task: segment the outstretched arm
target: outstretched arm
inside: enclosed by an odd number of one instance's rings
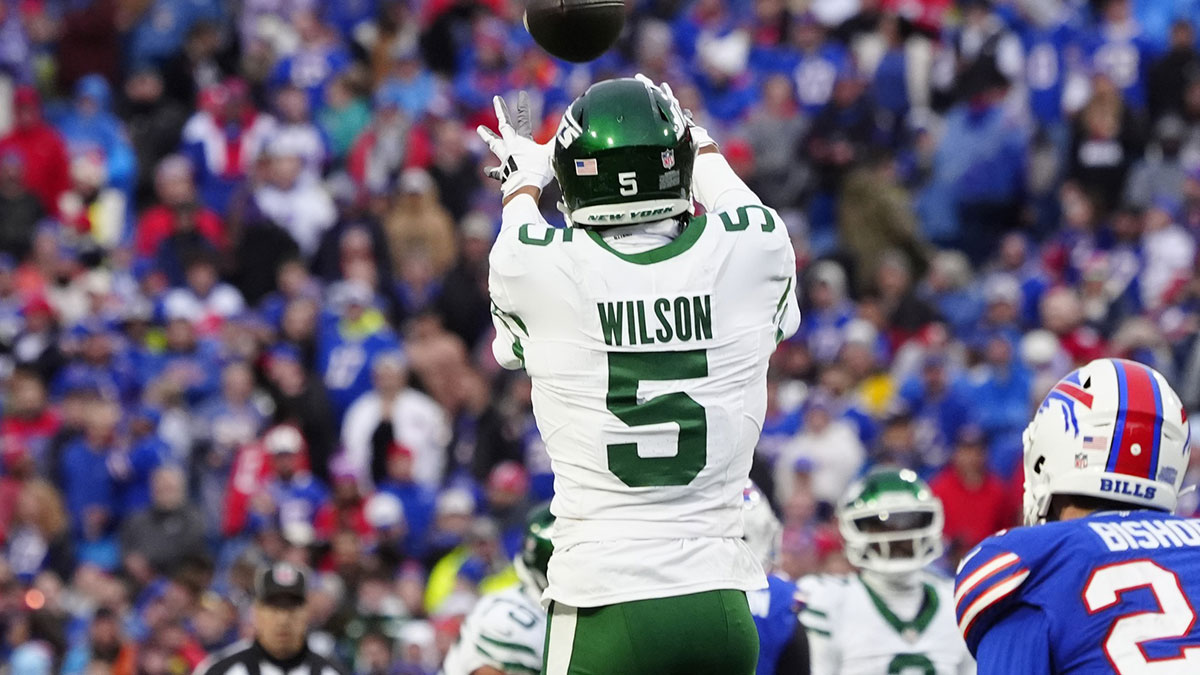
[[[710,145],[702,146],[698,152],[693,171],[693,196],[709,213],[728,211],[749,204],[762,205],[761,200],[732,169],[715,144],[710,141]]]
[[[514,114],[510,112],[503,98],[499,96],[494,97],[493,102],[498,122],[499,135],[482,125],[477,128],[477,132],[501,164],[486,169],[487,175],[501,182],[502,200],[504,215],[501,226],[502,230],[509,226],[543,221],[536,206],[542,190],[554,177],[551,160],[552,145],[538,143],[532,139],[532,120],[528,95],[521,90]],[[510,215],[510,206],[520,210]]]

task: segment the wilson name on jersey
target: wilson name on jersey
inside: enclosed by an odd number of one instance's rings
[[[877,675],[881,674],[958,675],[975,672],[974,663],[956,629],[949,580],[922,574],[921,597],[910,619],[900,619],[896,600],[886,590],[875,591],[857,575],[842,576],[820,575],[802,578],[798,583],[797,597],[801,603],[799,618],[809,636],[812,675]]]
[[[1200,600],[1200,522],[1152,510],[1100,513],[1084,518],[1010,530],[985,540],[964,559],[957,576],[955,603],[959,627],[973,653],[977,653],[989,630],[1018,612],[1036,612],[1047,633],[1051,662],[1046,672],[1079,673],[1116,673],[1120,675],[1158,675],[1200,673],[1200,629],[1195,608]]]
[[[520,587],[514,587],[481,598],[464,621],[458,640],[447,653],[442,670],[442,675],[470,675],[480,668],[487,666],[497,669],[509,675],[536,675],[541,672],[546,623],[546,612]]]
[[[707,294],[701,296],[628,300],[598,302],[596,306],[599,316],[605,344],[609,346],[636,345],[648,345],[672,343],[685,343],[693,340],[709,340],[713,339],[712,324],[711,296]]]

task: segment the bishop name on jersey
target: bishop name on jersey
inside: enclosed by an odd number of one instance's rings
[[[626,346],[649,345],[671,342],[686,342],[712,339],[711,296],[706,294],[696,296],[662,297],[651,300],[628,300],[596,303],[605,343],[610,346]]]

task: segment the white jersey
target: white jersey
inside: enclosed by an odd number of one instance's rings
[[[798,582],[798,598],[803,605],[798,618],[808,633],[812,675],[969,675],[975,673],[975,664],[957,628],[951,580],[923,574],[921,586],[903,597],[895,591],[871,589],[858,575],[841,576],[821,575],[805,577]]]
[[[541,672],[543,648],[546,628],[546,611],[520,586],[483,596],[465,619],[458,639],[448,652],[443,664],[442,675],[470,675],[480,668],[487,666],[497,669],[509,675],[536,675]]]
[[[796,331],[800,318],[795,295],[795,259],[787,229],[776,212],[764,206],[716,153],[696,157],[694,195],[707,211],[670,240],[662,229],[676,227],[671,221],[605,231],[551,228],[541,217],[531,197],[518,196],[505,207],[502,228],[490,256],[496,357],[504,367],[525,367],[532,380],[533,411],[555,475],[555,553],[549,564],[547,597],[569,606],[586,607],[720,589],[755,589],[766,585],[759,563],[742,542],[742,495],[765,413],[767,365],[778,342]]]

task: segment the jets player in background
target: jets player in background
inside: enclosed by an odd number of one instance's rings
[[[1123,675],[1180,675],[1200,672],[1200,630],[1195,609],[1200,605],[1200,522],[1172,515],[1189,460],[1188,424],[1181,401],[1162,375],[1147,366],[1120,359],[1098,359],[1071,373],[1053,387],[1024,434],[1024,517],[1026,526],[992,536],[968,554],[958,570],[955,598],[959,627],[983,674],[1064,675],[1101,673]]]
[[[975,664],[957,633],[950,580],[926,571],[926,567],[942,555],[943,504],[913,471],[879,468],[852,484],[839,504],[837,516],[848,560],[859,570],[848,576],[814,575],[799,580],[800,620],[808,634],[812,675],[852,675],[918,673],[925,675],[963,675],[975,673]]]
[[[764,570],[768,573],[768,587],[748,592],[747,597],[759,637],[759,654],[755,675],[791,675],[808,672],[808,650],[806,637],[797,617],[796,584],[773,573],[781,542],[782,526],[766,498],[753,482],[748,482],[743,494],[743,518],[746,543],[762,562]]]
[[[489,285],[497,334],[493,351],[501,366],[526,369],[532,381],[533,412],[547,448],[555,478],[555,552],[548,569],[549,618],[545,668],[547,675],[606,673],[672,675],[750,675],[756,666],[758,642],[745,592],[767,586],[760,562],[742,539],[743,491],[766,410],[766,366],[779,341],[796,332],[800,318],[795,292],[795,256],[785,225],[732,170],[706,132],[689,121],[668,88],[641,78],[598,82],[570,105],[551,144],[533,142],[526,97],[521,96],[513,118],[502,100],[496,101],[500,135],[479,129],[501,165],[490,172],[500,180],[504,204],[501,230],[491,251]],[[542,187],[557,178],[569,227],[557,230],[543,221],[537,203]],[[704,215],[693,216],[693,198],[704,208]]]
[[[546,621],[546,614],[541,604],[541,596],[547,585],[546,568],[554,547],[550,538],[555,519],[546,506],[535,508],[529,515],[521,551],[513,561],[520,583],[516,586],[483,596],[464,620],[458,639],[448,652],[441,671],[442,675],[538,675],[541,671]]]

